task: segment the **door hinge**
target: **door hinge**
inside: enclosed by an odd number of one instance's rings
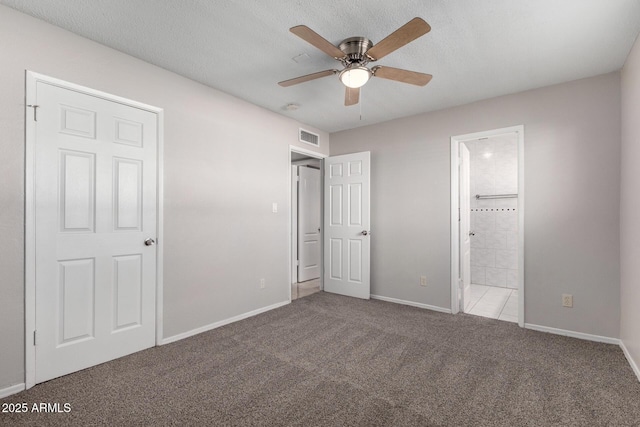
[[[296,176],[296,181],[300,182],[298,181],[300,181],[300,176]]]
[[[37,122],[37,108],[41,107],[38,105],[33,105],[31,104],[26,106],[29,107],[33,108],[34,114],[33,118],[35,122],[36,120]]]
[[[460,223],[461,219],[460,212],[460,208],[458,208],[458,220]]]
[[[296,260],[296,266],[299,266],[300,264],[299,260]]]
[[[33,333],[33,344],[35,347],[36,343],[36,330],[34,330]]]

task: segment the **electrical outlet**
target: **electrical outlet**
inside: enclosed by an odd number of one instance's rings
[[[275,202],[273,202],[272,205],[272,211],[273,213],[277,213],[278,211],[278,204]]]
[[[264,278],[261,278],[260,281],[260,288],[263,289],[266,287],[266,282]]]
[[[562,297],[562,306],[565,307],[572,308],[573,306],[573,296],[569,294],[563,294]]]
[[[420,276],[420,286],[426,287],[427,285],[427,280],[426,276]]]

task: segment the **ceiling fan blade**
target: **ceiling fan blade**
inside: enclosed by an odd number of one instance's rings
[[[429,32],[432,28],[423,19],[416,17],[401,27],[368,50],[365,54],[373,60],[378,60],[401,47]]]
[[[424,86],[431,81],[433,75],[401,69],[391,67],[377,66],[372,69],[373,76],[420,86]]]
[[[301,25],[290,28],[290,32],[291,32],[317,48],[335,59],[343,58],[345,55],[342,51],[311,29],[304,25]]]
[[[349,106],[359,104],[360,88],[352,88],[346,87],[345,94],[345,106]]]
[[[287,80],[279,82],[278,84],[283,87],[287,87],[301,83],[332,75],[336,74],[339,70],[327,70],[318,72],[302,76]]]

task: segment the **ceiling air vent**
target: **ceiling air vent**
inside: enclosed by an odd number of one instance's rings
[[[299,130],[299,141],[302,142],[310,144],[314,146],[319,147],[319,135],[305,130],[301,128]]]

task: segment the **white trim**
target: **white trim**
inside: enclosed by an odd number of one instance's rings
[[[160,108],[157,112],[157,170],[157,207],[156,211],[157,217],[156,271],[156,346],[161,344],[163,337],[163,290],[164,278],[163,274],[164,246],[164,158],[164,110]]]
[[[5,389],[0,389],[0,399],[1,399],[20,392],[25,390],[26,388],[25,383],[19,383],[21,384],[16,384],[12,386],[4,388]]]
[[[409,301],[372,294],[369,298],[373,299],[404,305],[425,309],[448,314],[452,314],[450,309],[431,305]]]
[[[527,323],[523,326],[527,329],[564,336],[585,340],[589,341],[620,345],[621,341],[617,338],[596,335],[573,331],[550,327]]]
[[[262,313],[284,306],[290,304],[290,301],[284,301],[265,307],[261,308],[245,313],[207,325],[182,333],[163,339],[160,344],[163,345],[175,342],[192,336],[218,328]]]
[[[288,270],[289,296],[288,301],[292,302],[292,282],[293,278],[292,271],[293,266],[292,259],[293,255],[292,246],[293,241],[292,222],[292,187],[291,154],[293,152],[306,155],[310,157],[323,160],[328,157],[328,155],[304,148],[292,145],[289,144],[287,170],[288,194],[288,249]],[[320,270],[320,286],[321,290],[324,289],[323,283],[324,269],[323,267]],[[323,181],[324,182],[322,163],[321,165],[321,191],[324,191]],[[325,240],[322,237],[324,230],[321,231],[321,241]],[[325,199],[321,196],[321,203]],[[321,245],[321,253],[323,253],[323,249]],[[324,210],[322,206],[321,206],[322,213]],[[325,260],[321,260],[323,265]]]
[[[630,353],[621,339],[620,342],[620,346],[626,358],[632,369],[639,381],[640,381],[640,369],[636,363],[633,359]]]
[[[27,71],[26,76],[25,89],[26,97],[24,121],[25,119],[25,254],[25,336],[25,389],[30,388],[35,385],[35,347],[31,338],[36,328],[35,298],[35,179],[34,175],[35,161],[35,120],[28,120],[29,109],[26,105],[32,105],[36,103],[36,88],[37,78],[34,73]]]
[[[515,132],[518,136],[518,323],[520,327],[525,327],[525,307],[524,298],[525,294],[524,281],[524,204],[525,200],[524,173],[524,125],[509,127],[451,137],[451,215],[450,229],[451,239],[450,245],[451,249],[451,308],[453,315],[459,311],[458,295],[459,283],[459,232],[458,228],[459,188],[459,173],[458,168],[459,144],[465,141],[501,135]]]
[[[147,111],[156,114],[158,130],[157,135],[157,223],[156,238],[157,242],[156,257],[156,346],[162,338],[163,286],[163,255],[164,251],[163,232],[163,178],[164,110],[160,108],[68,82],[41,74],[26,70],[25,89],[26,98],[25,109],[25,259],[25,388],[32,388],[35,384],[35,348],[33,344],[33,332],[36,328],[35,261],[35,193],[34,183],[35,161],[35,122],[28,119],[29,112],[26,105],[36,104],[36,84],[40,82],[110,101]]]
[[[309,149],[293,145],[289,145],[290,149],[289,151],[298,152],[296,153],[307,155],[307,156],[319,159],[323,159],[328,157],[328,155]]]

